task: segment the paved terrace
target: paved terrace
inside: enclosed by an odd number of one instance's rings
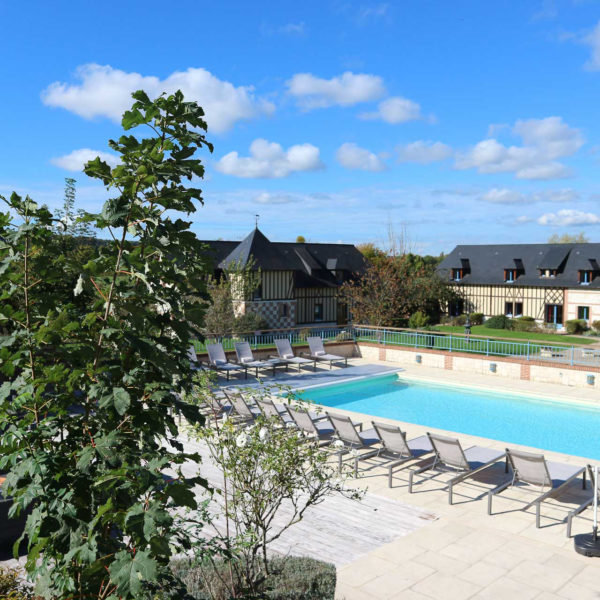
[[[573,552],[573,539],[567,539],[565,520],[568,512],[592,493],[581,491],[581,480],[576,481],[560,497],[561,503],[553,499],[543,504],[541,529],[536,529],[534,509],[524,513],[521,508],[535,495],[533,490],[509,489],[495,498],[493,517],[486,514],[486,492],[505,476],[503,463],[457,486],[455,490],[455,504],[449,507],[443,482],[449,475],[442,474],[417,485],[413,494],[407,492],[408,469],[396,471],[392,489],[387,487],[387,472],[374,458],[354,485],[369,488],[368,499],[387,499],[396,502],[397,514],[390,519],[387,503],[385,515],[370,515],[394,528],[403,520],[411,506],[417,510],[416,515],[428,514],[437,517],[403,535],[393,534],[394,539],[382,544],[378,533],[376,547],[365,553],[363,547],[347,546],[347,556],[361,555],[349,563],[341,564],[338,556],[316,546],[313,555],[338,563],[338,598],[349,600],[373,599],[432,600],[471,599],[568,599],[575,600],[600,599],[600,559],[585,558]],[[442,377],[449,382],[497,390],[499,385],[508,392],[540,395],[566,400],[595,401],[595,391],[548,384],[537,384],[520,380],[494,379],[485,376],[416,367],[403,370],[402,377],[440,382]],[[286,374],[287,383],[305,388],[316,382],[327,381],[329,371],[323,370],[314,375],[305,370],[302,376]],[[506,443],[456,433],[466,447],[476,444],[504,450]],[[338,529],[350,531],[357,526],[354,514],[329,514]],[[573,533],[591,532],[591,509],[574,520]],[[545,451],[548,459],[584,465],[586,459]],[[395,421],[406,430],[410,439],[434,429]],[[346,374],[355,377],[366,363],[354,358]],[[399,369],[392,363],[368,366],[368,372]],[[339,410],[369,423],[373,417]],[[304,530],[302,534],[318,539],[319,531]],[[356,531],[357,535],[371,537],[368,527]],[[345,369],[339,369],[330,376],[337,380],[343,376]]]

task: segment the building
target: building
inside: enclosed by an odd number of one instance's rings
[[[205,241],[214,262],[215,275],[220,275],[231,265],[247,266],[250,261],[254,269],[260,270],[260,284],[251,297],[245,297],[240,293],[234,300],[236,315],[253,312],[263,317],[271,329],[318,324],[346,324],[348,317],[347,307],[338,297],[338,289],[344,282],[363,271],[366,265],[364,257],[356,247],[350,244],[293,243],[271,242],[257,227],[242,241]]]
[[[459,245],[440,264],[437,270],[441,277],[449,281],[459,295],[461,299],[449,307],[449,314],[455,315],[465,312],[481,312],[487,317],[502,314],[510,317],[529,316],[539,321],[559,326],[572,319],[584,319],[589,323],[600,319],[600,244],[592,243],[575,244]]]

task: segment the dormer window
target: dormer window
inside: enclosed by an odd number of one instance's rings
[[[517,275],[517,269],[505,269],[504,272],[504,281],[508,283],[512,283],[512,282],[516,281]]]
[[[453,269],[452,270],[452,280],[455,281],[461,281],[463,278],[463,269],[455,268]]]
[[[540,271],[540,276],[544,278],[555,278],[557,274],[557,269],[543,269],[541,270]]]
[[[578,281],[580,285],[588,285],[592,282],[593,278],[593,271],[589,270],[579,270],[578,273]]]

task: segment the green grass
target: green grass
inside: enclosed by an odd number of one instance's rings
[[[571,345],[589,345],[599,340],[595,338],[585,338],[556,334],[533,332],[529,332],[487,328],[481,325],[472,327],[472,335],[493,338],[504,338],[520,340],[526,340],[543,341],[558,345],[564,344]],[[436,326],[435,330],[446,333],[455,333],[464,334],[464,327],[460,326],[445,326]]]

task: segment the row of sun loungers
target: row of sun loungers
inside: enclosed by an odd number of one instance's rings
[[[309,337],[307,341],[309,345],[309,358],[295,355],[289,339],[285,338],[274,340],[277,351],[277,355],[270,356],[268,360],[255,360],[249,342],[236,342],[235,347],[237,363],[228,362],[225,352],[221,343],[207,344],[208,366],[218,372],[224,373],[228,381],[232,372],[244,373],[246,379],[249,369],[254,369],[257,378],[260,370],[271,370],[274,376],[276,367],[284,365],[287,369],[290,365],[296,365],[299,371],[304,366],[313,366],[314,371],[318,362],[328,362],[331,370],[335,362],[344,362],[346,367],[348,358],[328,353],[324,349],[323,340],[319,337]],[[201,364],[196,354],[195,348],[191,347],[189,351],[190,362],[193,368],[198,368]]]
[[[279,418],[283,425],[295,427],[316,439],[322,445],[334,442],[338,449],[339,468],[342,468],[344,457],[350,456],[353,461],[354,473],[358,474],[360,462],[373,458],[384,459],[388,472],[388,486],[392,488],[395,469],[416,463],[416,469],[410,469],[408,476],[408,491],[413,494],[417,476],[433,470],[449,470],[456,473],[446,484],[449,504],[453,504],[453,493],[456,485],[504,460],[506,474],[498,484],[487,492],[487,512],[491,516],[493,498],[509,488],[518,484],[525,484],[541,488],[541,493],[537,494],[522,510],[535,506],[537,529],[541,526],[541,505],[545,500],[559,495],[572,482],[581,476],[583,489],[586,489],[586,469],[575,465],[549,461],[542,455],[515,449],[497,450],[480,446],[474,446],[464,449],[458,439],[431,432],[408,440],[406,433],[395,425],[373,421],[371,428],[364,430],[362,424],[353,421],[350,417],[326,411],[322,413],[306,410],[302,407],[260,398],[254,406],[240,394],[226,394],[225,409],[220,405],[220,411],[229,410],[244,422],[254,421],[259,415]],[[567,519],[567,536],[571,536],[572,520],[592,503],[591,498],[571,511]]]

